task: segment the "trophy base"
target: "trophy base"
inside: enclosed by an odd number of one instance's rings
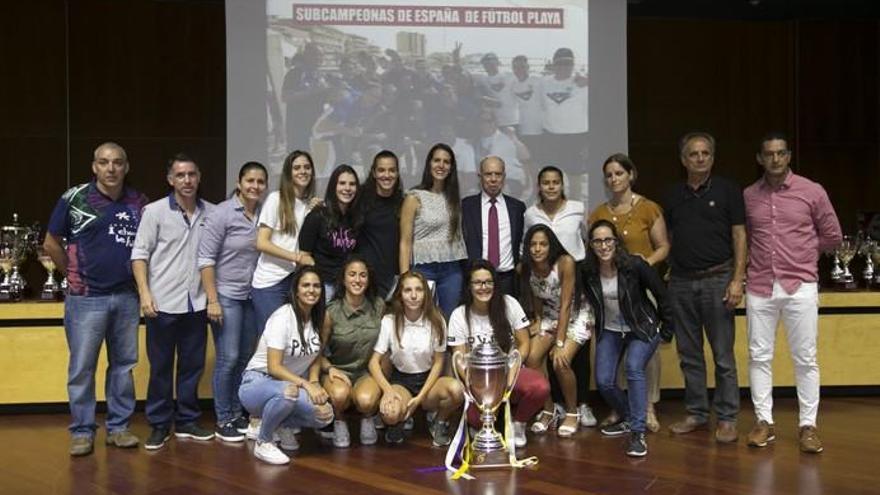
[[[855,291],[859,289],[858,284],[854,281],[839,281],[835,283],[835,289],[841,291]]]
[[[471,455],[471,459],[469,465],[471,469],[502,469],[515,467],[510,464],[510,459],[508,451],[503,448],[499,450],[489,451],[472,450]]]
[[[54,291],[43,291],[40,296],[40,300],[45,301],[55,301],[59,300],[58,293]]]

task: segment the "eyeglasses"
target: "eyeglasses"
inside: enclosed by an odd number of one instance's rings
[[[476,281],[471,281],[470,284],[473,288],[483,288],[481,287],[489,288],[493,288],[494,286],[494,281],[492,280],[474,280]]]
[[[617,239],[613,237],[607,238],[598,238],[590,240],[590,245],[597,248],[600,247],[609,247],[615,245],[617,241]]]

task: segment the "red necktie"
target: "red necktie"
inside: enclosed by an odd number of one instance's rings
[[[500,263],[499,230],[498,212],[497,210],[495,198],[490,198],[490,206],[488,214],[488,261],[497,269]]]

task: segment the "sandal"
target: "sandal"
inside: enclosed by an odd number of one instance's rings
[[[554,411],[542,410],[538,415],[536,420],[531,424],[530,430],[534,433],[544,433],[554,426],[557,422],[558,418]],[[545,418],[550,418],[545,421]]]
[[[576,413],[566,413],[565,416],[567,418],[571,417],[575,418],[574,426],[566,425],[561,423],[557,428],[557,436],[565,438],[572,437],[578,430],[580,422],[580,417],[579,413],[575,412]]]

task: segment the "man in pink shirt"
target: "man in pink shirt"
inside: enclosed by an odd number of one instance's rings
[[[802,452],[820,453],[823,449],[816,427],[820,385],[817,357],[818,297],[818,278],[817,263],[820,252],[834,249],[842,239],[841,229],[831,202],[822,186],[794,173],[790,168],[791,156],[786,137],[780,133],[770,133],[762,139],[757,161],[764,169],[764,176],[744,191],[749,252],[746,307],[748,324],[750,389],[757,419],[748,439],[749,446],[762,447],[776,439],[772,411],[772,364],[777,323],[782,317],[793,362],[799,406],[799,441]]]

